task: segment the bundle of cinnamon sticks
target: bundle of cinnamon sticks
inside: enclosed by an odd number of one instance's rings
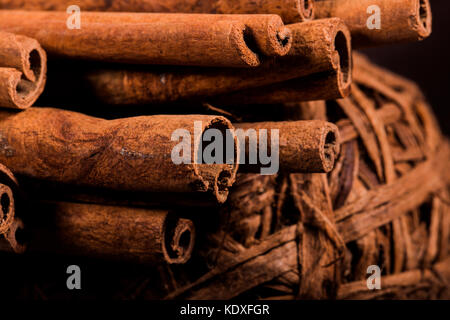
[[[428,0],[375,1],[333,0],[224,0],[218,1],[154,0],[132,1],[0,0],[0,208],[0,250],[18,253],[59,254],[107,261],[113,266],[118,263],[152,266],[144,272],[160,274],[162,284],[131,294],[163,298],[226,299],[240,296],[261,297],[261,292],[272,292],[266,298],[370,298],[358,285],[369,265],[382,264],[387,281],[396,293],[417,275],[416,268],[435,267],[448,275],[449,209],[446,203],[450,178],[437,174],[446,169],[449,157],[448,147],[418,89],[412,83],[378,68],[351,49],[424,39],[431,34],[431,12]],[[420,206],[432,198],[432,211],[421,213]],[[431,177],[427,183],[417,185],[427,172]],[[419,248],[416,242],[428,243],[427,248]]]

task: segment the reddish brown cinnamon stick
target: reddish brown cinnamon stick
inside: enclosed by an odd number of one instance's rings
[[[270,85],[261,87],[248,89],[221,95],[211,98],[211,102],[220,106],[233,105],[258,104],[273,104],[291,102],[311,101],[320,100],[331,100],[345,98],[350,94],[351,88],[351,78],[344,79],[343,74],[340,70],[338,72],[314,74],[306,77],[295,79]]]
[[[136,1],[116,0],[112,1],[96,0],[0,0],[0,8],[7,9],[46,10],[53,10],[64,11],[71,5],[78,5],[84,11],[112,11],[135,12],[168,12],[201,13],[230,14],[258,14],[271,13],[280,15],[286,23],[293,23],[311,19],[314,17],[314,0],[210,0],[206,1],[190,0],[144,0]]]
[[[185,14],[128,13],[83,12],[79,29],[68,29],[66,24],[68,17],[67,12],[23,11],[15,11],[1,10],[0,15],[0,29],[36,38],[49,54],[65,57],[117,62],[148,64],[244,67],[259,65],[260,61],[257,54],[261,52],[267,55],[285,55],[289,50],[291,42],[290,31],[283,24],[279,16],[273,15],[207,15]],[[249,38],[255,42],[260,52],[253,52],[253,46],[249,47]],[[43,24],[46,32],[41,32]]]
[[[199,149],[203,133],[208,129],[216,129],[222,132],[232,128],[231,122],[222,117],[195,115],[138,117],[113,120],[104,120],[69,111],[47,108],[31,108],[19,113],[0,112],[0,131],[4,146],[0,153],[0,160],[11,168],[15,173],[40,179],[70,184],[143,192],[200,192],[220,202],[225,201],[229,188],[234,181],[237,169],[238,147],[235,142],[234,159],[233,164],[210,164],[198,161],[198,155],[194,152]],[[188,154],[183,154],[184,163],[176,164],[172,158],[172,153],[181,142],[181,138],[172,139],[172,135],[179,128],[187,137],[190,150],[182,149]]]
[[[275,122],[240,123],[234,124],[237,129],[243,129],[242,134],[236,131],[238,137],[245,145],[246,165],[241,165],[241,170],[254,170],[255,164],[249,163],[251,158],[252,146],[246,135],[251,136],[251,131],[255,132],[258,142],[260,144],[261,130],[267,130],[267,137],[268,149],[271,153],[278,152],[280,169],[289,172],[328,172],[332,170],[336,158],[339,153],[339,133],[337,127],[331,123],[325,121],[315,120],[309,121]],[[273,144],[272,138],[274,133],[274,129],[278,130],[278,143]],[[258,155],[261,152],[258,143]],[[256,167],[261,167],[261,164],[256,164]],[[244,151],[241,144],[241,151]]]
[[[432,26],[432,17],[429,0],[359,0],[322,0],[316,2],[316,17],[320,18],[339,17],[346,23],[352,34],[352,38],[354,47],[364,47],[403,42],[422,40],[431,34]],[[378,15],[379,12],[379,29],[371,25],[377,21],[370,20],[373,15]]]
[[[351,81],[351,55],[350,34],[347,28],[339,19],[333,18],[289,25],[293,35],[293,42],[292,47],[288,55],[267,61],[257,68],[238,70],[219,68],[203,69],[198,68],[180,69],[161,68],[156,70],[152,68],[131,70],[128,68],[89,70],[80,76],[77,82],[85,84],[101,102],[120,105],[160,103],[184,100],[204,100],[209,97],[245,89],[263,86],[323,72],[339,73],[339,85],[346,87]],[[66,85],[61,89],[69,94],[72,87]],[[63,75],[54,75],[55,80]]]
[[[0,31],[0,107],[23,109],[27,108],[33,104],[44,90],[46,79],[46,55],[44,51],[36,40],[22,36]]]
[[[60,252],[104,258],[115,259],[148,264],[166,262],[172,264],[180,264],[185,263],[190,259],[195,241],[195,228],[191,220],[179,218],[165,210],[155,210],[87,204],[80,204],[64,202],[39,204],[41,224],[30,225],[31,235],[29,249],[35,251]]]

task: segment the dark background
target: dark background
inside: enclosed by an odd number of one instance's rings
[[[433,16],[433,31],[431,36],[425,40],[420,42],[405,44],[399,44],[376,48],[363,50],[365,54],[369,55],[372,61],[412,80],[419,84],[433,108],[440,123],[442,131],[450,137],[450,109],[449,105],[450,95],[450,0],[430,0]]]

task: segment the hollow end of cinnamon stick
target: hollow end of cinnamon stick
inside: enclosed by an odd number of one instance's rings
[[[232,163],[228,163],[224,160],[221,164],[211,164],[201,163],[198,158],[198,154],[194,154],[194,172],[200,179],[203,191],[211,192],[219,203],[224,203],[228,197],[229,189],[234,183],[239,165],[239,148],[237,138],[233,130],[233,126],[230,121],[223,117],[214,117],[211,121],[203,130],[203,134],[198,137],[196,142],[197,148],[193,149],[198,150],[201,145],[204,149],[205,145],[200,141],[203,141],[203,135],[210,129],[215,129],[220,131],[223,137],[232,136],[234,150]],[[227,143],[223,143],[224,150],[222,154],[227,154]],[[200,150],[203,155],[203,149]]]
[[[340,150],[340,138],[339,134],[338,129],[335,125],[324,126],[324,132],[322,136],[323,138],[320,143],[321,157],[323,165],[323,172],[329,173],[334,167],[334,165]]]
[[[413,20],[413,25],[417,26],[418,40],[422,40],[426,38],[431,34],[432,30],[432,14],[430,5],[429,0],[417,0],[416,9],[415,7],[416,13],[412,18]]]
[[[273,42],[273,47],[276,55],[282,56],[286,55],[289,51],[292,45],[292,33],[291,31],[288,27],[284,26],[279,28],[277,32],[275,34],[275,38]]]
[[[167,263],[172,264],[184,264],[190,259],[194,247],[196,234],[194,225],[191,220],[175,217],[169,214],[165,223],[163,236],[164,240],[162,246],[163,254]]]
[[[297,0],[297,6],[299,14],[301,19],[300,21],[305,21],[314,19],[315,12],[314,7],[314,0]]]
[[[1,210],[0,211],[0,234],[7,233],[13,223],[15,214],[15,206],[13,194],[11,188],[4,184],[0,184],[0,206]]]
[[[285,56],[291,50],[293,38],[291,30],[288,27],[284,25],[280,17],[278,16],[272,16],[268,23],[266,32],[267,42],[265,45],[260,45],[262,53],[268,56]],[[256,41],[262,42],[264,41],[259,40],[257,35],[255,35]]]
[[[8,231],[5,235],[6,240],[9,244],[11,249],[14,253],[21,254],[25,252],[27,248],[27,241],[28,235],[25,228],[23,221],[19,218],[15,217]]]
[[[332,57],[334,64],[337,66],[336,71],[339,78],[338,87],[345,97],[350,90],[350,88],[352,81],[352,56],[351,35],[349,29],[345,26],[346,25],[342,23],[337,26],[334,36],[333,46],[332,50],[334,50]]]
[[[0,61],[0,106],[17,109],[25,109],[31,106],[37,100],[44,90],[46,80],[47,62],[47,58],[45,52],[37,41],[33,39],[15,34],[14,40],[17,44],[19,50],[18,57],[11,57],[11,60],[20,59],[20,65],[16,66],[17,70],[9,65],[5,67]]]
[[[252,38],[251,33],[248,27],[242,23],[236,23],[232,26],[231,31],[229,36],[231,41],[238,52],[239,56],[246,65],[250,67],[254,67],[259,66],[261,62],[258,55],[255,51],[254,43],[254,39]]]

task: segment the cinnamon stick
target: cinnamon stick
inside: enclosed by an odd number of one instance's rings
[[[188,14],[83,12],[80,29],[69,29],[66,25],[68,17],[67,12],[25,11],[16,11],[0,10],[0,29],[36,38],[49,54],[67,58],[77,58],[103,61],[148,64],[236,67],[256,66],[260,64],[259,54],[274,55],[285,55],[289,51],[291,43],[290,30],[284,26],[280,17],[275,15],[210,15]],[[45,33],[40,31],[45,24]],[[257,49],[253,45],[255,41]]]
[[[294,102],[324,100],[332,100],[344,98],[350,94],[351,88],[351,78],[344,79],[342,71],[338,69],[338,72],[324,73],[319,73],[304,77],[282,82],[260,87],[242,90],[226,94],[219,95],[211,98],[211,102],[221,106],[234,105],[261,104],[272,104]]]
[[[65,84],[61,89],[59,80],[54,86],[55,90],[67,92],[67,95],[74,94],[73,89],[78,83],[83,83],[88,91],[92,92],[96,99],[106,104],[123,105],[141,105],[190,100],[203,100],[215,96],[245,89],[258,87],[308,76],[312,74],[326,72],[340,74],[339,81],[343,91],[351,81],[351,67],[352,63],[351,52],[350,33],[344,24],[338,18],[333,18],[288,25],[292,33],[293,42],[291,49],[285,57],[275,57],[264,62],[260,67],[242,69],[238,71],[228,68],[174,68],[162,67],[140,68],[109,67],[93,68],[82,72],[75,70],[74,86]],[[67,78],[64,74],[56,74],[52,79]]]
[[[46,54],[37,41],[33,39],[23,36],[0,31],[0,107],[23,109],[30,107],[38,98],[44,90],[46,79]]]
[[[318,173],[331,171],[338,154],[340,145],[338,128],[333,124],[325,121],[317,120],[309,121],[275,122],[239,123],[233,125],[237,128],[236,132],[241,144],[241,152],[245,152],[245,163],[241,163],[241,170],[248,171],[253,171],[255,166],[259,168],[264,165],[260,164],[251,163],[252,159],[251,152],[256,153],[256,145],[253,151],[251,140],[248,139],[253,131],[258,142],[258,154],[261,154],[261,131],[266,129],[268,147],[273,158],[274,153],[278,153],[279,161],[279,166],[281,170],[291,172],[310,172]],[[274,130],[278,130],[277,135],[278,139],[273,140]]]
[[[64,11],[71,5],[78,5],[84,11],[111,11],[134,12],[166,12],[189,13],[239,14],[258,14],[271,13],[280,15],[286,23],[293,23],[308,20],[314,18],[314,0],[308,0],[210,0],[206,1],[188,0],[149,0],[133,1],[117,0],[113,1],[97,0],[26,0],[0,0],[0,8],[7,9],[46,10],[53,10]]]
[[[116,259],[147,264],[154,264],[164,262],[171,264],[182,264],[187,262],[191,256],[195,240],[195,228],[193,222],[187,219],[180,218],[166,210],[146,209],[63,202],[51,202],[38,205],[41,223],[34,224],[30,223],[31,235],[29,246],[29,251],[43,251],[61,253],[67,253],[101,258]]]
[[[422,40],[426,38],[431,34],[432,28],[432,17],[429,0],[398,0],[394,1],[390,0],[319,0],[315,2],[316,16],[318,18],[339,17],[346,23],[351,32],[354,47],[357,48],[404,42],[408,42]],[[377,9],[379,9],[379,26],[372,26],[371,15],[378,15]],[[373,16],[374,20],[378,16]]]
[[[234,181],[237,169],[238,147],[234,135],[234,157],[232,163],[211,163],[199,161],[197,151],[204,151],[200,147],[204,132],[209,129],[216,129],[223,133],[232,128],[231,123],[223,117],[196,115],[168,116],[161,115],[109,120],[100,119],[73,112],[49,108],[30,108],[20,113],[0,112],[0,132],[3,139],[3,147],[0,153],[0,160],[18,174],[45,180],[77,185],[142,192],[153,192],[200,193],[219,202],[224,202],[228,194],[228,189]],[[172,153],[180,143],[180,138],[172,140],[172,135],[179,128],[186,137],[190,150],[183,149],[182,163],[176,165],[172,158]]]

